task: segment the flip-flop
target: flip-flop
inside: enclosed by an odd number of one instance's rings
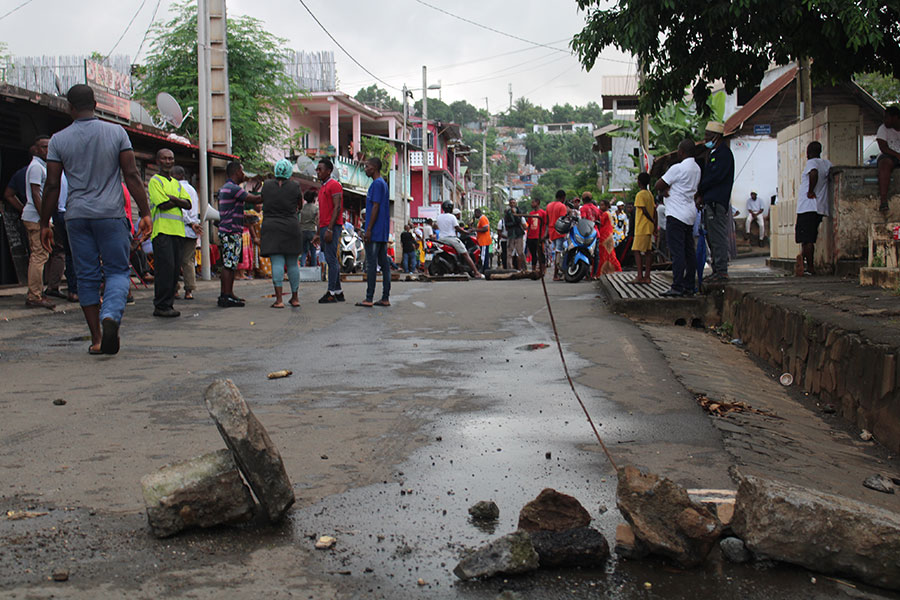
[[[118,333],[119,329],[119,323],[108,317],[103,319],[101,324],[102,328],[102,336],[100,349],[103,354],[113,355],[118,353],[120,346],[120,341]]]
[[[879,207],[879,211],[882,212],[889,212],[890,208],[888,203],[881,203]]]
[[[278,303],[274,303],[269,307],[279,309],[283,309],[285,308],[284,304],[278,305],[276,304]]]
[[[89,355],[100,355],[104,354],[102,350],[98,349],[93,349],[90,345],[88,351]]]
[[[389,301],[381,300],[380,300],[373,303],[374,306],[385,307],[390,307],[391,305]]]
[[[370,308],[374,306],[374,303],[366,303],[364,300],[363,302],[359,302],[355,303],[355,306],[359,307],[363,307]]]
[[[299,301],[297,303],[289,302],[290,306],[296,308],[300,308],[301,305]]]

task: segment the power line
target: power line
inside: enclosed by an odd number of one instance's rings
[[[548,65],[565,59],[567,56],[557,56],[548,60],[543,60],[550,57],[550,55],[546,55],[538,60],[545,61],[538,64],[534,64],[531,67],[510,73],[504,72],[529,63],[533,63],[533,61],[526,61],[501,70],[493,73],[489,73],[469,80],[448,83],[442,85],[447,87],[452,86],[482,82],[500,78],[508,77],[541,68]]]
[[[139,55],[155,20],[156,15],[161,3],[161,0],[157,0],[154,10],[149,23],[146,29],[143,37],[137,51],[133,57],[134,62],[136,62]]]
[[[401,89],[388,83],[375,75],[365,67],[341,45],[312,12],[303,0],[298,0],[318,25],[328,36],[355,64],[372,77],[379,82],[390,88],[398,91],[402,91]]]
[[[132,17],[126,26],[124,30],[114,45],[109,52],[105,55],[104,60],[109,58],[127,33],[138,15],[143,8],[147,0],[142,0],[137,10]]]
[[[422,0],[415,0],[417,3],[462,21],[483,29],[520,41],[536,46],[543,47],[567,54],[571,54],[571,50],[562,49],[546,44],[535,42],[491,27],[452,13],[446,10]],[[627,61],[602,57],[597,59],[626,64],[631,64]]]
[[[32,2],[34,0],[25,0],[24,2],[0,16],[0,20],[4,19],[25,6]]]

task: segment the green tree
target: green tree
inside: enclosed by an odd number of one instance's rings
[[[529,152],[531,164],[540,169],[550,169],[566,167],[586,166],[594,162],[594,155],[592,150],[593,140],[592,134],[587,129],[579,129],[574,132],[562,134],[528,133],[526,137],[526,148]]]
[[[402,103],[386,91],[375,84],[365,88],[361,88],[353,98],[363,103],[380,109],[401,112],[403,111]]]
[[[863,74],[857,74],[854,78],[855,82],[863,88],[877,100],[885,105],[891,105],[900,103],[900,79],[878,73],[865,73]]]
[[[454,115],[452,110],[449,105],[436,98],[428,98],[428,119],[431,121],[439,121],[445,123],[449,123],[454,122]],[[418,115],[422,115],[422,101],[419,100],[414,103],[414,109]]]
[[[449,105],[451,111],[453,115],[453,122],[462,125],[469,123],[481,122],[487,120],[488,116],[487,111],[477,109],[476,107],[464,100],[460,100],[454,102]]]
[[[533,124],[538,123],[539,124],[551,122],[551,112],[540,106],[534,104],[526,98],[518,98],[514,104],[511,110],[500,118],[500,125],[510,127],[531,128]]]
[[[267,166],[264,154],[266,147],[284,143],[288,136],[287,120],[290,114],[290,103],[301,92],[282,66],[288,42],[269,34],[261,21],[247,16],[231,16],[228,21],[227,42],[233,153],[241,156],[250,169],[261,170]],[[153,25],[151,29],[151,51],[146,62],[144,74],[136,90],[136,96],[154,111],[156,94],[163,91],[172,94],[185,110],[198,105],[197,68],[197,6],[187,0],[172,5],[175,16],[166,23]],[[191,119],[183,125],[185,134],[197,136],[197,120]]]
[[[696,104],[705,109],[712,82],[721,80],[729,92],[741,86],[757,86],[771,63],[784,64],[806,57],[813,61],[811,75],[814,81],[849,80],[854,73],[878,72],[900,76],[900,4],[895,0],[757,0],[617,0],[611,8],[605,0],[575,0],[578,7],[587,12],[585,28],[573,38],[572,46],[586,69],[591,70],[604,47],[613,46],[635,55],[646,76],[641,89],[641,112],[651,114],[669,102],[682,100],[686,89],[692,89]]]

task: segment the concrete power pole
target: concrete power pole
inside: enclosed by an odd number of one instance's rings
[[[799,73],[798,71],[797,86],[798,117],[801,121],[812,115],[812,101],[811,78],[811,62],[809,57],[801,57],[798,61]]]
[[[402,89],[403,99],[403,113],[402,136],[402,154],[400,164],[400,177],[401,195],[403,206],[404,224],[408,223],[411,216],[409,213],[409,203],[407,193],[407,183],[409,180],[409,151],[407,142],[408,138],[408,122],[409,110],[408,97],[409,93],[405,82]]]
[[[511,112],[513,105],[513,94],[512,85],[510,82],[508,85],[509,103],[509,108]]]
[[[483,147],[482,182],[486,196],[487,207],[491,207],[490,180],[490,175],[487,166],[486,143],[486,139],[488,128],[490,124],[490,115],[489,110],[488,99],[486,96],[485,98],[487,117],[483,134]]]
[[[202,227],[201,234],[201,279],[210,281],[211,277],[209,243],[209,232],[210,222],[205,219],[208,210],[210,194],[209,189],[209,164],[208,159],[209,131],[211,127],[210,109],[209,74],[208,5],[206,0],[198,0],[198,20],[197,24],[198,36],[198,118],[199,140],[199,195],[200,205],[199,210]]]
[[[427,105],[427,69],[424,65],[422,68],[422,92],[422,144],[423,148],[422,163],[422,173],[423,189],[422,206],[427,208],[430,204],[429,198],[430,196],[430,191],[428,155],[428,128]]]

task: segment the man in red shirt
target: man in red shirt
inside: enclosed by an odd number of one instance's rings
[[[337,250],[343,225],[343,193],[342,186],[336,179],[332,178],[333,164],[329,158],[322,158],[316,168],[316,175],[322,185],[318,192],[319,224],[319,234],[327,266],[328,276],[328,289],[318,302],[325,304],[345,301],[341,286],[339,261],[337,255]]]
[[[551,244],[554,269],[553,281],[559,281],[561,277],[561,268],[565,255],[565,244],[566,236],[557,232],[555,226],[557,220],[568,213],[568,208],[565,203],[566,194],[564,190],[560,189],[555,193],[555,200],[549,203],[546,208],[549,237]]]
[[[532,210],[528,215],[527,250],[531,257],[532,267],[533,272],[539,268],[542,273],[545,266],[545,260],[543,247],[544,241],[547,236],[547,215],[546,211],[540,208],[540,201],[536,199],[532,199],[531,204]]]

